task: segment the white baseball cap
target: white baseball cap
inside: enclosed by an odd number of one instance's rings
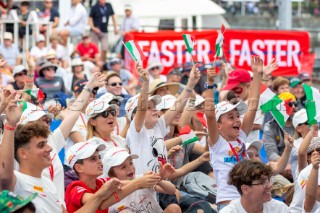
[[[218,121],[221,115],[226,113],[234,109],[236,109],[238,112],[240,116],[246,113],[248,109],[247,104],[241,101],[236,104],[231,104],[231,103],[227,101],[223,101],[219,103],[215,106],[215,108],[216,120]]]
[[[161,97],[161,102],[156,107],[158,111],[166,109],[169,109],[174,106],[174,105],[176,101],[176,97],[170,94],[168,94],[166,95]]]
[[[248,150],[250,146],[251,146],[255,147],[258,151],[259,152],[262,148],[263,145],[262,142],[257,140],[258,141],[247,142],[246,145],[246,150]]]
[[[44,35],[40,34],[36,37],[36,42],[45,41],[45,39]]]
[[[116,100],[120,101],[120,104],[123,100],[123,97],[119,96],[116,96],[108,92],[106,92],[106,93],[99,97],[99,99],[103,99],[104,100],[110,104],[111,101]]]
[[[117,166],[121,164],[129,157],[133,158],[131,159],[135,159],[139,158],[139,156],[135,154],[129,154],[128,151],[120,147],[116,147],[109,149],[105,154],[103,158],[103,177],[108,177],[109,172],[112,167]]]
[[[98,142],[96,143],[86,141],[88,142],[79,142],[73,145],[68,151],[66,156],[67,158],[67,163],[70,168],[73,168],[76,162],[79,160],[85,159],[91,157],[94,153],[96,151],[101,151],[106,149],[106,147],[105,145]]]
[[[308,119],[306,109],[300,109],[299,111],[295,113],[292,120],[294,128],[295,128],[300,124],[302,124],[308,121]]]
[[[204,102],[205,100],[202,96],[198,95],[196,95],[195,106],[198,106]]]
[[[129,120],[132,120],[132,115],[135,108],[137,107],[138,103],[138,99],[140,95],[140,93],[138,93],[138,94],[130,98],[127,102],[125,106],[125,110]],[[157,95],[155,95],[148,98],[148,101],[153,100],[156,106],[161,103],[161,96]]]
[[[13,75],[14,78],[15,76],[15,75],[23,71],[27,71],[26,67],[22,65],[18,65],[14,67],[12,75]]]
[[[13,36],[11,32],[5,32],[3,35],[3,39],[6,40],[13,40]]]
[[[90,118],[91,118],[95,116],[95,115],[100,113],[103,112],[110,107],[113,109],[116,109],[116,106],[112,104],[110,104],[103,99],[100,99],[100,98],[91,102],[87,107],[85,112],[89,119]]]
[[[29,122],[38,120],[39,119],[44,116],[50,117],[52,120],[54,117],[55,116],[51,113],[45,112],[42,108],[35,105],[27,102],[27,107],[23,112],[21,116],[20,121],[21,124],[25,124]]]

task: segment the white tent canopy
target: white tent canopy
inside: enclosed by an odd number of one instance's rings
[[[185,17],[203,15],[220,15],[225,13],[225,10],[223,9],[215,3],[209,0],[110,0],[109,2],[111,3],[116,14],[124,15],[124,5],[129,3],[132,7],[134,15],[139,18],[168,18]]]

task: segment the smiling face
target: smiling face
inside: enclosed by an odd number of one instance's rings
[[[305,95],[302,84],[298,84],[296,87],[292,88],[291,87],[291,92],[297,99],[301,98]]]
[[[39,169],[44,169],[51,165],[51,158],[50,153],[53,149],[48,145],[47,140],[46,138],[40,137],[32,137],[29,142],[29,143],[19,149],[18,152],[19,158],[21,163],[21,160],[26,160],[30,165],[34,165]]]
[[[109,173],[109,174],[113,174],[115,178],[117,178],[120,180],[130,180],[135,178],[135,169],[132,158],[130,157],[128,157],[123,163],[117,166],[112,167]]]
[[[106,87],[107,91],[114,95],[119,96],[121,96],[122,90],[122,81],[118,76],[114,76],[110,78],[109,78],[107,83],[106,81]]]
[[[246,196],[252,201],[257,200],[255,201],[260,202],[264,203],[269,202],[272,198],[271,190],[272,188],[272,183],[268,177],[263,177],[259,180],[257,180],[253,181],[251,186],[248,186],[245,196]]]
[[[218,122],[217,123],[219,131],[227,141],[230,140],[235,140],[240,134],[241,121],[240,118],[238,111],[235,109],[232,110],[222,115],[221,115]]]
[[[159,114],[156,108],[154,101],[150,100],[149,102],[148,100],[148,108],[146,113],[146,117],[147,119],[145,120],[145,124],[147,128],[151,128],[158,122],[158,118]]]
[[[83,158],[83,163],[80,164],[76,163],[74,167],[75,167],[76,171],[81,175],[90,176],[94,178],[95,178],[103,174],[103,164],[101,160],[101,155],[100,157],[99,151],[95,151],[93,155],[91,157],[84,159]]]

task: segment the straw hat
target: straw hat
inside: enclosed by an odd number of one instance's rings
[[[166,86],[168,87],[171,95],[173,95],[177,94],[178,90],[179,90],[180,84],[178,83],[167,83],[164,81],[160,79],[155,79],[149,86],[149,93],[151,96],[154,95],[155,91],[160,88]]]

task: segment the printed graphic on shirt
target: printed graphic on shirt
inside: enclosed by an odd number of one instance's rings
[[[156,138],[155,136],[151,136],[150,141],[151,141],[152,151],[154,158],[150,160],[147,164],[148,168],[155,172],[158,172],[159,168],[159,163],[160,161],[163,165],[164,164],[167,162],[165,152],[166,154],[165,150],[164,139],[162,138]]]
[[[236,157],[231,149],[228,152],[228,156],[226,157],[224,157],[224,162],[228,163],[232,163],[234,164],[238,163],[237,157]],[[240,161],[244,160],[243,155],[242,157],[242,153],[245,151],[244,148],[243,144],[241,148],[240,148],[237,146],[234,147],[234,151],[237,153],[240,160]]]

